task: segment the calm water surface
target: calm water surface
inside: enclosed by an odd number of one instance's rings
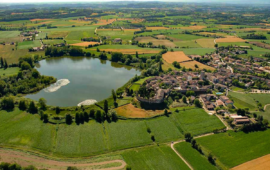
[[[122,86],[130,79],[136,75],[140,75],[140,71],[135,69],[131,67],[121,65],[108,61],[103,61],[99,59],[91,58],[79,57],[74,58],[66,57],[62,58],[52,58],[45,60],[40,61],[37,66],[37,70],[43,75],[53,76],[58,79],[67,79],[71,82],[54,92],[46,92],[44,89],[35,94],[30,94],[25,97],[37,100],[41,98],[45,98],[48,105],[57,106],[75,106],[79,103],[85,100],[89,99],[93,99],[99,101],[103,100],[111,95],[111,90],[116,89]]]

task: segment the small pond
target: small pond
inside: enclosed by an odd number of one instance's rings
[[[36,68],[40,73],[41,75],[45,75],[52,76],[58,79],[57,83],[53,85],[34,94],[30,94],[25,97],[36,100],[38,100],[41,98],[45,98],[48,105],[65,107],[63,106],[76,106],[80,103],[86,100],[99,101],[103,100],[110,96],[112,89],[116,90],[118,88],[122,86],[129,80],[136,75],[140,75],[140,71],[136,69],[131,67],[118,64],[113,62],[101,60],[96,58],[76,57],[63,57],[59,58],[52,58],[40,61]]]

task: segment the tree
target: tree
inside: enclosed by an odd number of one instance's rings
[[[136,56],[135,54],[136,58],[139,58],[139,55],[137,51],[136,52]]]
[[[98,109],[95,115],[95,120],[100,123],[103,121],[103,113],[99,110]]]
[[[165,108],[164,115],[169,116],[168,110],[166,109]]]
[[[26,100],[23,99],[19,101],[19,109],[23,111],[25,111],[27,109],[27,105]]]
[[[215,165],[215,162],[213,157],[211,153],[209,153],[208,158],[208,160],[211,164]]]
[[[69,166],[68,168],[67,166],[67,170],[78,170],[78,168]]]
[[[2,56],[1,59],[1,68],[4,68],[4,61]]]
[[[218,44],[215,44],[216,49],[218,46]]]
[[[2,109],[7,110],[13,110],[15,105],[14,104],[14,99],[11,97],[4,97],[1,102],[1,105]]]
[[[89,117],[94,118],[95,118],[95,110],[93,109],[91,109],[89,115]]]
[[[67,125],[68,123],[68,125],[72,124],[72,116],[70,114],[66,114],[65,119]]]
[[[89,114],[85,111],[83,114],[84,121],[87,122],[89,121]]]
[[[104,102],[104,110],[107,118],[108,108],[108,101],[106,99]]]
[[[29,107],[28,108],[28,112],[34,114],[38,112],[38,109],[35,104],[34,101],[31,101]]]
[[[49,117],[48,114],[44,114],[43,117],[43,122],[46,123],[49,121]]]
[[[60,112],[61,111],[59,106],[58,105],[55,109],[57,116]]]
[[[115,92],[113,88],[112,93],[112,95],[115,102],[116,102],[117,97]]]
[[[22,62],[21,66],[21,70],[31,70],[32,69],[31,65],[27,62],[23,61],[25,62]]]
[[[5,58],[4,63],[4,68],[7,69],[8,68],[8,64]]]
[[[202,106],[199,100],[197,99],[195,99],[194,102],[195,106],[199,108],[203,107]]]
[[[75,121],[77,125],[79,125],[81,121],[80,120],[80,113],[77,112],[75,116]]]
[[[186,103],[187,103],[187,99],[185,95],[183,98],[183,102]]]
[[[35,79],[36,78],[40,77],[40,73],[35,69],[32,71],[32,75]]]
[[[40,109],[42,110],[46,110],[47,108],[46,102],[47,102],[44,98],[40,98],[39,101]]]
[[[111,116],[112,121],[117,122],[118,118],[117,114],[115,110],[112,109],[110,110]]]
[[[185,133],[185,136],[184,134],[186,142],[191,142],[191,141],[193,138],[191,134],[192,133]]]

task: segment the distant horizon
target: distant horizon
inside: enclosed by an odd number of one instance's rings
[[[40,1],[32,0],[2,0],[0,3],[1,4],[32,4],[51,3],[49,4],[58,3],[88,3],[86,2],[93,3],[112,2],[116,1],[123,2],[149,2],[153,1],[168,2],[176,2],[195,3],[219,3],[238,4],[270,4],[270,2],[265,2],[265,0],[255,0],[257,1],[251,0],[77,0],[79,1],[73,0],[38,0]]]

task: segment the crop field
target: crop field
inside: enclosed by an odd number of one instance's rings
[[[230,170],[239,170],[254,169],[254,170],[257,169],[270,169],[270,156],[268,153],[268,155],[252,160],[235,167]]]
[[[163,40],[157,39],[150,37],[139,37],[134,40],[139,41],[139,43],[147,43],[152,42],[154,46],[165,45],[167,47],[175,48],[173,47],[177,46],[172,42],[168,40]]]
[[[189,62],[184,62],[180,63],[181,68],[182,67],[194,69],[200,69],[200,70],[203,69],[211,70],[215,70],[215,68],[208,66],[197,61],[187,61]],[[198,68],[196,68],[195,64],[196,66],[197,64]]]
[[[20,32],[18,31],[0,31],[0,42],[18,42],[22,41],[22,37],[18,36],[20,35]]]
[[[179,143],[174,145],[175,148],[184,158],[194,169],[195,170],[204,170],[202,169],[209,170],[216,170],[218,169],[214,166],[208,161],[206,156],[201,154],[196,150],[193,148],[192,147],[190,143],[184,142]]]
[[[215,42],[214,44],[214,39],[197,39],[196,41],[201,47],[206,48],[214,48]]]
[[[40,47],[41,45],[40,40],[35,40],[33,41],[25,41],[18,43],[18,49],[27,49],[33,47]]]
[[[191,133],[193,135],[203,134],[211,132],[215,129],[218,129],[226,127],[222,124],[222,123],[217,117],[213,115],[209,115],[202,109],[194,108],[196,109],[193,109],[182,111],[178,112],[180,113],[172,114],[172,116],[175,122],[181,126],[181,128],[183,131]]]
[[[178,169],[185,170],[189,170],[188,166],[183,162],[169,146],[162,145],[160,146],[156,146],[139,149],[134,149],[129,151],[125,151],[122,155],[124,159],[131,168],[135,170],[139,170],[144,169],[144,170],[157,169],[161,169],[180,170]]]
[[[121,31],[123,30],[106,30],[100,29],[96,32],[100,35],[103,36],[110,37],[111,39],[120,38],[123,40],[131,40],[133,36],[134,32],[134,31],[127,30]]]
[[[181,29],[192,30],[198,30],[206,28],[206,26],[201,26],[197,25],[199,26],[193,26],[185,27],[181,27]]]
[[[146,110],[138,108],[137,108],[133,105],[131,104],[127,104],[129,105],[126,105],[119,107],[115,109],[118,115],[121,116],[129,118],[146,118],[153,117],[158,115],[162,115],[164,112],[164,110]]]
[[[29,54],[28,49],[20,49],[16,50],[15,51],[15,46],[9,45],[0,45],[0,56],[6,59],[8,63],[8,64],[17,63],[18,63],[18,59],[21,57],[26,55]],[[30,53],[30,55],[34,55],[36,54],[40,55],[44,55],[44,51],[40,51],[38,52],[34,52]],[[14,50],[12,50],[13,48]]]
[[[146,27],[147,30],[166,30],[171,28],[163,27]]]
[[[229,36],[225,38],[222,38],[216,39],[216,43],[227,42],[244,42],[246,41],[242,39],[237,37],[231,36],[229,38]]]
[[[95,25],[105,25],[113,23],[113,22],[117,20],[115,19],[105,19],[107,20],[103,19],[98,20],[98,23],[94,24]]]
[[[81,40],[81,38],[85,38],[96,37],[94,34],[94,29],[93,27],[89,27],[89,30],[85,30],[79,31],[75,30],[77,31],[71,31],[66,38],[68,40]]]
[[[71,44],[69,45],[76,46],[86,47],[90,45],[100,44],[97,42],[80,42],[82,43]]]
[[[182,41],[177,39],[173,41],[175,45],[181,48],[186,48],[184,47],[191,48],[200,48],[202,47],[198,44],[200,43],[195,42],[198,40],[194,40]]]
[[[136,54],[137,51],[138,53],[139,54],[156,54],[160,52],[160,50],[156,50],[150,49],[152,50],[142,49],[100,49],[101,51],[112,52],[120,52],[124,54]]]
[[[197,142],[204,147],[207,151],[212,153],[222,164],[228,168],[232,168],[236,166],[246,162],[263,156],[270,153],[269,138],[270,130],[265,130],[267,131],[251,132],[252,133],[236,132],[230,131],[230,132],[213,135],[197,139]],[[238,154],[241,153],[241,156]]]
[[[176,51],[178,52],[168,52],[162,55],[162,57],[166,62],[171,64],[172,63],[175,61],[178,62],[190,61],[191,59],[187,56],[186,56],[184,52],[180,51]]]
[[[53,31],[49,33],[48,36],[50,38],[63,38],[67,36],[70,32],[68,31]]]

